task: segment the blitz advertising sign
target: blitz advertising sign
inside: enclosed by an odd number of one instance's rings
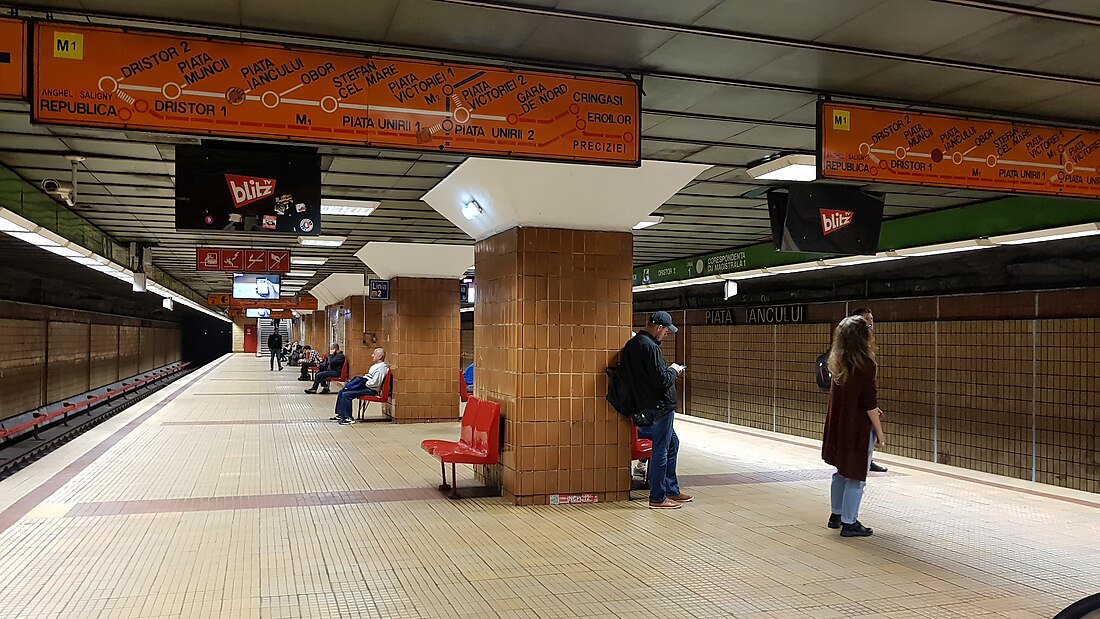
[[[314,149],[284,148],[248,148],[180,145],[176,147],[176,229],[318,235],[321,229],[320,209],[321,189],[320,157]],[[223,265],[225,269],[260,270],[252,265],[246,265],[242,255],[241,262]]]

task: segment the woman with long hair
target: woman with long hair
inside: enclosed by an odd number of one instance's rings
[[[840,528],[842,537],[863,537],[872,535],[872,530],[859,522],[858,514],[873,449],[885,446],[886,440],[881,424],[882,412],[877,402],[875,343],[869,323],[861,316],[850,316],[841,321],[835,330],[827,366],[832,376],[827,416],[824,427],[822,459],[838,469],[832,476],[831,497],[831,513],[828,528]]]

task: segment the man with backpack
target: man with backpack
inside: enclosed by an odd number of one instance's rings
[[[650,464],[650,491],[649,508],[654,509],[679,509],[683,503],[692,501],[694,497],[682,493],[678,485],[676,466],[679,442],[673,427],[677,397],[675,382],[686,368],[675,363],[667,365],[660,349],[660,341],[669,333],[676,333],[678,329],[667,312],[659,311],[650,315],[646,326],[627,342],[622,350],[616,380],[621,379],[624,387],[634,398],[628,406],[634,410],[633,416],[639,426],[639,435],[646,430],[653,443]],[[648,421],[652,424],[648,427],[644,424]]]

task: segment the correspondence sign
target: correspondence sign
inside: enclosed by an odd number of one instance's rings
[[[246,137],[256,137],[501,156],[639,166],[640,95],[634,82],[371,55],[356,55],[136,31],[47,23],[36,24],[33,114],[39,122]]]
[[[819,166],[824,178],[1058,195],[1100,198],[1100,133],[1064,128],[1047,127],[838,104],[822,104],[819,127],[821,151]]]
[[[25,21],[10,19],[0,19],[0,98],[13,98],[20,99],[26,96],[26,36],[27,30]]]

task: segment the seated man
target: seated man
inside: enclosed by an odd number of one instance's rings
[[[463,378],[467,388],[468,393],[473,393],[475,365],[472,362],[465,370],[463,373]]]
[[[298,380],[303,381],[311,380],[309,377],[309,367],[315,365],[320,366],[322,359],[318,352],[308,345],[305,345],[302,350],[300,359],[301,371]]]
[[[352,416],[352,402],[361,396],[367,395],[372,396],[378,395],[389,369],[385,361],[386,351],[382,348],[376,348],[372,355],[372,365],[367,373],[363,377],[362,385],[357,387],[351,383],[339,392],[335,408],[335,416],[330,419],[338,421],[340,425],[349,425],[354,423]]]
[[[312,387],[304,392],[312,395],[317,393],[318,386],[324,381],[324,385],[321,393],[326,394],[330,393],[328,382],[323,379],[332,379],[340,377],[345,360],[345,355],[340,350],[339,346],[334,344],[330,350],[330,354],[324,358],[318,368]]]

